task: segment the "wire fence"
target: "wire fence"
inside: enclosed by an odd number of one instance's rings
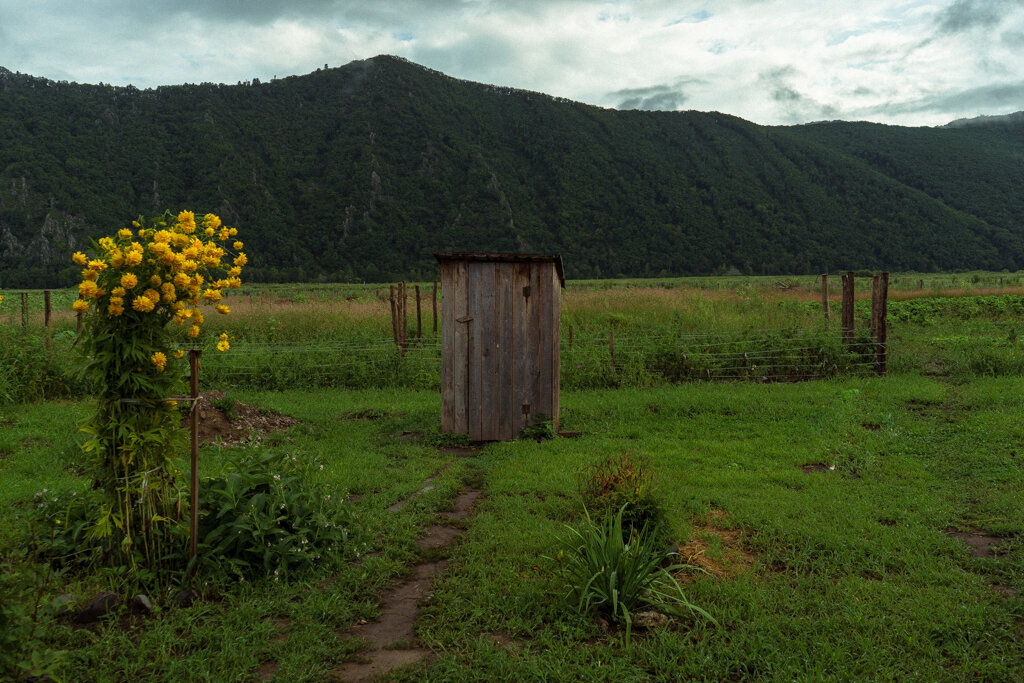
[[[560,337],[561,383],[567,388],[645,385],[661,382],[714,381],[792,382],[842,375],[865,375],[877,372],[877,359],[884,346],[866,336],[844,341],[837,333],[766,330],[746,333],[740,338],[724,338],[719,334],[603,335],[593,333]],[[231,353],[203,355],[204,377],[213,382],[291,389],[312,385],[388,387],[393,386],[439,388],[442,359],[441,341],[434,337],[418,339],[410,338],[404,348],[395,344],[392,338],[301,342],[261,342],[234,341]]]

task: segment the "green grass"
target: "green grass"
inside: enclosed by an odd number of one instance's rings
[[[465,534],[448,549],[450,560],[419,620],[418,638],[438,655],[431,664],[397,675],[398,680],[551,680],[808,679],[1011,680],[1024,675],[1024,502],[1024,411],[1019,378],[979,378],[961,382],[906,373],[896,378],[854,378],[795,384],[703,384],[563,393],[562,427],[582,431],[580,438],[494,443],[469,458],[445,454],[401,433],[429,433],[439,418],[439,398],[430,391],[344,391],[236,392],[236,399],[300,417],[303,424],[267,439],[263,447],[320,456],[329,464],[321,475],[340,495],[361,494],[355,507],[371,538],[344,572],[286,583],[263,582],[216,589],[216,597],[185,610],[166,606],[136,628],[114,622],[93,632],[73,628],[63,617],[43,619],[46,642],[69,653],[62,674],[69,680],[220,680],[252,678],[262,663],[276,662],[278,680],[322,680],[333,667],[356,656],[359,645],[337,635],[357,620],[374,616],[378,592],[400,578],[418,556],[415,540],[468,480],[484,489]],[[712,510],[727,512],[721,523],[743,531],[746,549],[757,557],[752,570],[729,580],[699,574],[685,587],[688,600],[706,609],[720,623],[680,619],[669,630],[635,634],[630,646],[556,599],[562,588],[553,558],[582,513],[576,494],[577,475],[587,464],[628,449],[650,457],[672,536],[684,543]],[[82,403],[5,406],[0,519],[7,547],[27,533],[21,515],[35,491],[73,485],[77,455],[69,447]],[[1006,538],[994,557],[976,558],[944,529],[977,529]],[[57,577],[45,590],[46,598],[69,592],[81,602],[105,583],[95,577]],[[227,454],[211,447],[200,454],[204,473],[215,473]],[[432,490],[421,493],[425,478],[440,474]],[[412,501],[396,513],[386,508],[412,495]],[[821,471],[803,472],[803,464],[825,464]]]

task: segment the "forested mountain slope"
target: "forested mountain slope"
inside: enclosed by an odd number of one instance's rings
[[[264,83],[183,85],[149,90],[54,82],[0,70],[0,286],[52,286],[75,281],[69,254],[144,212],[184,208],[216,212],[241,231],[251,257],[250,280],[380,280],[435,278],[434,250],[505,250],[562,253],[568,277],[681,275],[719,272],[790,273],[857,268],[917,269],[1024,268],[1021,155],[1023,125],[914,129],[838,122],[795,127],[763,127],[720,113],[613,111],[539,94],[460,81],[391,56]]]

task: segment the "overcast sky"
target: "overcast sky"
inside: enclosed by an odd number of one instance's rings
[[[327,63],[332,67],[381,54],[395,54],[458,78],[539,91],[596,105],[621,109],[718,110],[762,124],[785,124],[827,119],[867,120],[904,125],[937,125],[958,118],[1024,111],[1024,0],[450,0],[0,0],[0,67],[57,80],[148,87],[167,84],[244,81],[308,73]]]

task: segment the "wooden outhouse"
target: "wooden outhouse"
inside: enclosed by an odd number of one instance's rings
[[[564,276],[560,256],[494,253],[452,253],[435,255],[440,263],[442,296],[442,432],[467,434],[474,441],[515,439],[524,427],[549,419],[557,432],[559,419],[560,335],[560,307]]]

